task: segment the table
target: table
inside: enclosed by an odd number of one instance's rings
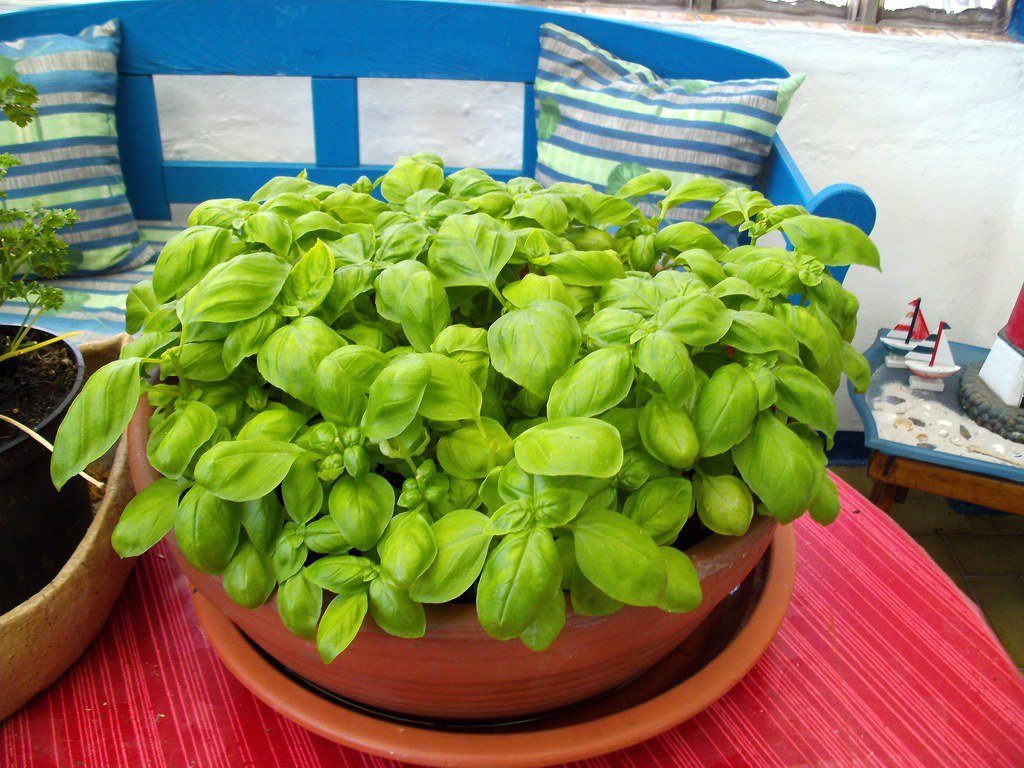
[[[842,481],[838,481],[842,512],[836,523],[824,528],[805,518],[794,524],[798,542],[798,569],[792,605],[776,639],[750,674],[711,708],[669,732],[627,750],[575,764],[579,768],[654,766],[678,768],[791,768],[815,766],[870,768],[1019,768],[1024,765],[1024,682],[972,603],[888,517]],[[299,728],[262,704],[227,673],[198,629],[186,581],[160,546],[141,558],[105,630],[77,664],[58,683],[0,726],[0,764],[13,768],[144,766],[148,768],[240,768],[244,766],[310,768],[326,766],[392,768],[399,764],[340,747]]]
[[[977,425],[963,414],[957,401],[959,373],[948,379],[943,393],[916,390],[911,397],[903,394],[909,371],[884,367],[886,349],[879,339],[864,353],[872,369],[872,380],[867,392],[858,395],[849,383],[849,394],[865,428],[865,445],[872,450],[867,474],[875,482],[869,498],[884,510],[905,499],[909,488],[1014,513],[1024,514],[1024,445],[1010,443]],[[898,431],[888,427],[888,437],[882,434],[887,425],[878,421],[885,416],[896,416],[882,403],[894,387],[899,387],[903,396],[920,407],[948,414],[955,411],[963,421],[969,437],[961,437],[959,422],[954,418],[947,420],[946,432],[953,432],[948,439],[937,435],[938,425],[921,423],[920,427],[910,426],[904,440],[916,429],[928,430],[928,438],[915,444],[891,439]],[[952,342],[951,347],[956,362],[963,365],[984,360],[988,349]],[[961,448],[973,446],[990,454],[961,455]],[[995,449],[1003,450],[1004,460],[994,459]],[[961,445],[953,446],[950,439],[959,439]],[[881,329],[878,338],[889,331]]]

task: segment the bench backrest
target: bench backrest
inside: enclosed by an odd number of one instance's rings
[[[521,168],[487,169],[500,178],[531,174],[536,156],[532,83],[539,51],[538,30],[548,20],[576,31],[624,58],[645,63],[663,76],[718,80],[786,76],[786,69],[767,59],[680,33],[607,19],[520,6],[419,0],[126,0],[116,2],[30,9],[0,16],[0,40],[57,32],[74,34],[89,25],[119,17],[123,33],[117,113],[122,160],[129,197],[139,219],[166,219],[171,202],[196,202],[213,197],[246,197],[272,175],[295,175],[303,165],[251,163],[165,161],[162,151],[152,75],[281,75],[311,77],[316,158],[308,167],[310,178],[333,185],[365,175],[375,177],[384,169],[359,163],[358,77],[419,78],[517,82],[526,84]],[[812,194],[778,138],[760,186],[775,202],[809,203]],[[875,211],[862,191],[846,186],[833,190],[830,215],[839,215],[870,231]]]

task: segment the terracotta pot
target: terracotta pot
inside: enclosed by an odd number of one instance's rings
[[[546,652],[535,653],[517,641],[499,642],[489,637],[478,623],[474,605],[427,605],[427,634],[414,640],[396,638],[377,628],[368,616],[354,642],[330,665],[323,664],[313,643],[291,634],[280,621],[273,597],[255,611],[236,605],[225,593],[218,578],[192,569],[175,545],[170,549],[195,588],[272,658],[318,687],[351,700],[393,713],[432,720],[478,721],[522,718],[567,706],[615,688],[642,673],[674,649],[755,566],[770,542],[776,522],[759,517],[743,537],[712,536],[687,550],[700,575],[704,601],[696,611],[672,615],[657,609],[628,607],[605,617],[584,617],[569,613],[564,631]],[[132,476],[139,491],[160,476],[145,461],[149,405],[141,402],[128,431]]]
[[[109,466],[109,474],[103,499],[96,507],[92,522],[70,558],[52,581],[29,599],[0,616],[0,720],[13,713],[37,693],[52,684],[83,652],[102,628],[134,564],[134,560],[122,560],[110,546],[111,534],[124,508],[134,495],[128,474],[126,441],[122,440]],[[126,335],[106,342],[80,345],[88,373],[117,358]]]

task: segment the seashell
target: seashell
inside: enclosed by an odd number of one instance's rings
[[[937,426],[948,428],[953,426],[952,421],[941,419],[936,421]]]
[[[971,434],[965,426],[961,425],[959,428],[960,435],[967,439],[971,439]]]
[[[953,436],[950,440],[953,445],[960,446],[964,444],[964,438],[957,436]]]
[[[914,427],[913,423],[909,419],[905,418],[898,418],[893,421],[895,426],[909,431]]]
[[[913,424],[917,426],[922,427],[926,426],[926,422],[922,420],[915,417],[911,417],[910,420]]]
[[[925,441],[929,439],[929,435],[925,433],[921,433],[917,435],[916,434],[916,439],[920,441]]]
[[[923,442],[918,443],[916,447],[923,449],[932,450],[936,450],[937,446],[931,443]]]
[[[942,429],[939,429],[938,433],[940,437],[947,437],[951,434],[950,433],[949,429],[944,428],[940,428]]]

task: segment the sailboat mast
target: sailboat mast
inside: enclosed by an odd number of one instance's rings
[[[910,324],[908,329],[906,338],[904,340],[905,343],[909,343],[917,323],[920,310],[920,299],[918,299],[913,302],[914,309]]]
[[[944,322],[940,322],[935,345],[932,352],[929,364],[929,367],[933,367],[935,364],[936,357],[938,353],[943,334],[947,326]]]

